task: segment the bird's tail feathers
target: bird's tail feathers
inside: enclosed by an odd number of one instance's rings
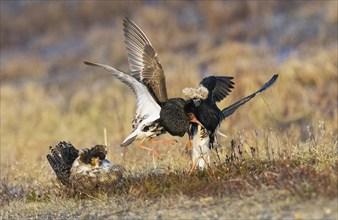
[[[274,74],[272,78],[259,89],[259,90],[252,94],[244,98],[228,107],[227,107],[222,110],[223,118],[224,120],[227,116],[228,117],[234,113],[238,108],[250,100],[258,94],[262,92],[273,85],[277,80],[278,78],[278,74]]]
[[[58,179],[60,180],[62,184],[67,185],[68,181],[69,181],[70,171],[71,168],[73,163],[78,156],[80,151],[76,149],[72,144],[68,142],[63,141],[59,143],[54,147],[50,147],[50,151],[51,153],[46,156],[49,163],[52,168],[56,174]]]
[[[132,133],[129,135],[128,136],[123,142],[120,146],[123,147],[125,147],[129,145],[136,139],[136,135]]]

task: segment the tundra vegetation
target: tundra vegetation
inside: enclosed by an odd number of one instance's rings
[[[193,4],[179,1],[175,2],[83,1],[53,1],[47,2],[1,1],[1,85],[1,156],[0,203],[2,218],[108,218],[232,218],[316,218],[337,219],[338,122],[337,23],[337,1],[286,2],[282,1],[254,2],[200,1]],[[234,77],[235,89],[218,107],[223,108],[257,90],[276,72],[281,76],[273,87],[256,97],[223,122],[220,129],[228,138],[220,137],[217,151],[213,152],[212,163],[207,171],[188,174],[191,164],[189,150],[186,146],[187,136],[177,139],[178,143],[171,145],[153,145],[161,156],[160,160],[133,144],[125,148],[118,146],[129,132],[136,102],[131,90],[107,73],[84,65],[83,60],[99,61],[124,70],[128,69],[127,56],[123,41],[122,21],[125,16],[130,17],[144,30],[157,51],[165,72],[169,97],[183,97],[182,88],[197,86],[201,78],[208,75],[225,75]],[[50,147],[63,140],[69,141],[79,149],[105,143],[105,138],[109,147],[108,160],[123,165],[127,171],[123,184],[96,191],[80,192],[61,186],[46,159]],[[171,139],[168,134],[158,138]]]

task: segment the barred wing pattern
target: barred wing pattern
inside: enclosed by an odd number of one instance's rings
[[[166,87],[165,76],[157,54],[146,35],[144,33],[135,23],[131,21],[126,17],[123,22],[124,30],[125,42],[127,50],[128,56],[129,66],[131,71],[131,75],[146,85],[158,103],[164,103],[167,99],[167,92]]]

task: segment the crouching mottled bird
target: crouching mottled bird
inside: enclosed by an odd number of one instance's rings
[[[124,172],[124,168],[120,165],[112,163],[105,159],[107,152],[107,147],[103,145],[96,145],[90,149],[86,148],[81,150],[76,149],[71,143],[63,141],[54,147],[50,147],[51,153],[47,155],[47,159],[52,168],[55,172],[57,177],[63,185],[77,189],[88,190],[117,185],[122,180]]]

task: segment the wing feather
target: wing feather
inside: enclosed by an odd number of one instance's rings
[[[231,91],[234,87],[234,82],[232,81],[233,77],[217,76],[211,76],[203,78],[200,84],[208,89],[209,93],[211,92],[216,103],[222,100],[227,96],[228,96]]]
[[[164,103],[167,99],[167,93],[164,73],[157,54],[149,40],[143,32],[135,23],[131,21],[126,17],[123,22],[124,28],[125,43],[127,48],[128,58],[131,75],[140,81],[145,84],[158,103]]]
[[[88,65],[100,67],[105,69],[110,72],[116,78],[131,88],[136,97],[136,117],[140,117],[142,118],[149,115],[158,115],[159,118],[159,116],[161,108],[157,103],[149,92],[146,86],[133,77],[129,75],[110,66],[98,63],[96,63],[85,61],[84,63]]]

